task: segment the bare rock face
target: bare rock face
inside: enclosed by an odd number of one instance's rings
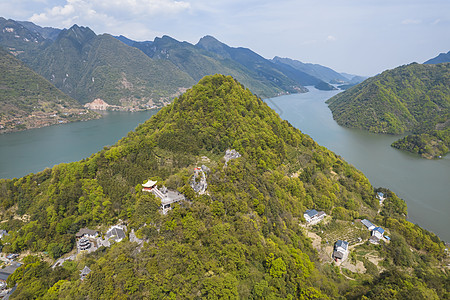
[[[99,98],[98,98],[93,101],[89,103],[87,103],[83,106],[89,109],[98,110],[107,110],[110,105],[103,100]]]
[[[226,150],[226,153],[224,157],[225,161],[225,166],[227,166],[228,161],[232,159],[236,159],[242,156],[241,155],[241,154],[234,149],[230,149]]]

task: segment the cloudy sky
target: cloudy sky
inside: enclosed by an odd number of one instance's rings
[[[168,35],[178,40],[196,43],[203,35],[212,35],[230,46],[249,48],[267,58],[281,56],[324,65],[341,72],[370,76],[394,67],[416,61],[420,63],[441,53],[450,51],[450,0],[245,0],[178,0],[0,0],[0,15],[6,18],[31,21],[41,26],[68,28],[75,23],[81,26],[88,26],[97,33],[121,34],[135,40],[153,40],[156,36]]]

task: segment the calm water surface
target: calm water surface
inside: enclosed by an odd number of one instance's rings
[[[389,146],[401,136],[378,135],[359,130],[343,128],[334,121],[325,101],[339,92],[333,91],[329,92],[319,91],[309,86],[310,92],[303,94],[297,94],[268,99],[267,103],[280,114],[283,119],[288,120],[291,124],[310,136],[320,144],[335,152],[364,173],[375,187],[387,187],[408,203],[408,220],[438,234],[445,241],[450,241],[450,154],[439,160],[427,160],[406,152],[397,150]]]
[[[358,130],[352,130],[341,127],[332,119],[332,115],[324,101],[337,93],[320,91],[310,87],[310,92],[268,99],[267,103],[278,112],[280,116],[324,146],[330,149],[362,171],[375,187],[383,186],[390,189],[407,201],[409,215],[409,220],[438,234],[442,238],[450,242],[450,217],[450,154],[440,160],[426,160],[390,147],[391,143],[399,137],[373,134]],[[112,145],[138,125],[152,116],[156,111],[134,113],[120,112],[107,112],[103,119],[48,127],[10,134],[0,135],[0,178],[21,177],[31,172],[35,173],[58,163],[76,161],[87,157],[108,145]]]
[[[0,178],[7,178],[20,177],[30,173],[35,173],[59,163],[77,161],[87,157],[100,150],[105,146],[114,144],[129,132],[137,127],[137,125],[144,122],[157,112],[155,109],[151,111],[137,112],[133,113],[127,112],[105,112],[102,119],[83,122],[78,122],[36,129],[8,134],[0,135]]]

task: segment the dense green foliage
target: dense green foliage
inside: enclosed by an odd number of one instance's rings
[[[85,111],[77,101],[67,96],[42,77],[27,67],[20,61],[4,50],[0,47],[0,103],[1,107],[0,114],[0,133],[11,131],[31,128],[54,124],[61,122],[66,122],[82,120],[86,120],[98,117],[96,113]]]
[[[415,134],[428,134],[428,136],[420,136],[409,137],[395,144],[395,147],[421,154],[428,157],[437,154],[443,154],[450,145],[449,141],[450,91],[450,63],[434,65],[421,65],[415,63],[386,71],[328,100],[329,106],[333,114],[333,118],[341,125],[349,127],[366,129],[372,132],[381,133],[398,134],[409,131]]]
[[[412,134],[405,137],[393,143],[392,146],[396,148],[406,150],[410,152],[418,154],[426,158],[433,158],[445,155],[449,151],[450,141],[450,126],[444,130],[435,130],[428,133],[418,134]]]
[[[10,279],[20,285],[14,296],[18,298],[32,295],[50,299],[174,299],[195,298],[218,299],[288,299],[337,298],[346,293],[371,297],[372,286],[365,282],[358,282],[364,289],[357,290],[355,286],[343,281],[332,266],[321,266],[315,251],[299,225],[306,208],[322,209],[336,218],[346,220],[369,215],[375,218],[378,205],[373,188],[363,174],[283,120],[261,100],[230,77],[216,75],[207,77],[116,144],[80,162],[65,164],[18,179],[0,181],[0,199],[3,227],[9,230],[10,236],[6,237],[4,251],[47,251],[54,259],[72,248],[75,231],[84,226],[102,228],[123,219],[146,241],[141,247],[127,240],[85,256],[52,271],[42,262],[30,258]],[[389,193],[389,208],[380,217],[383,225],[400,235],[400,243],[392,251],[407,245],[422,252],[433,263],[424,267],[422,275],[408,275],[411,282],[420,282],[422,292],[446,294],[445,273],[433,267],[443,258],[443,244],[437,237],[404,220],[406,209],[403,201]],[[165,216],[159,212],[160,203],[152,194],[141,191],[141,185],[148,177],[183,193],[189,200],[178,205]],[[202,156],[209,157],[208,194],[198,196],[188,184],[195,166]],[[223,155],[227,148],[235,148],[243,156],[224,165]],[[83,282],[78,279],[78,273],[87,264],[92,271]],[[385,282],[375,274],[371,277],[379,288]],[[445,280],[432,285],[431,276]],[[394,268],[403,268],[396,259]],[[411,263],[419,264],[412,255]]]

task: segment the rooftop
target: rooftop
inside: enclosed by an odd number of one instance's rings
[[[312,218],[313,217],[318,214],[317,210],[313,209],[309,210],[306,210],[305,214],[306,214],[310,217]]]
[[[373,231],[377,231],[381,233],[382,234],[383,234],[385,230],[384,229],[380,227],[376,227],[376,229],[375,227]]]
[[[368,228],[373,227],[371,226],[375,226],[373,223],[366,219],[364,219],[360,222],[363,224]]]
[[[87,228],[83,228],[81,229],[76,233],[76,237],[83,237],[81,236],[87,235],[94,236],[98,234],[99,233],[95,230],[92,230]]]
[[[157,181],[148,180],[146,183],[142,184],[143,187],[149,188],[154,186],[155,184],[156,186]]]
[[[107,231],[106,235],[107,239],[112,238],[110,237],[115,237],[115,240],[121,240],[126,237],[125,236],[124,230],[115,226],[113,227]]]
[[[349,249],[348,248],[348,242],[346,242],[348,241],[338,240],[335,245],[335,248],[341,247],[345,250]]]

